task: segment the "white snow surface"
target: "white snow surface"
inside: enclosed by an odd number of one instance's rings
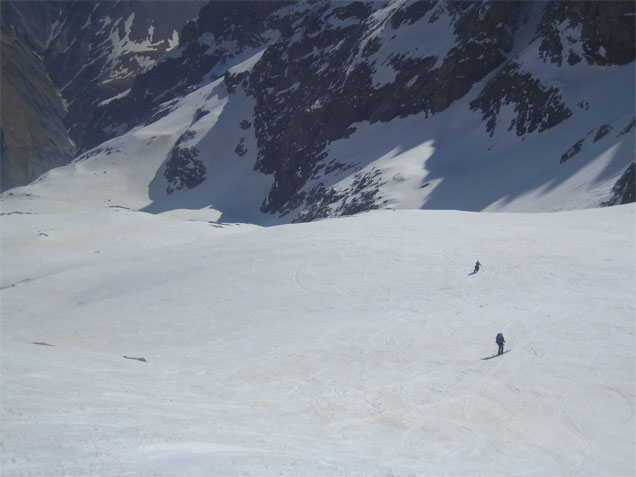
[[[73,204],[16,191],[1,198],[1,474],[8,476],[236,476],[515,475],[631,476],[635,474],[635,210],[634,204],[601,209],[535,214],[411,210],[381,211],[302,224],[267,227],[185,220],[178,215],[155,215],[118,207]],[[493,359],[496,333],[504,332],[510,352]],[[485,267],[471,275],[476,259]]]

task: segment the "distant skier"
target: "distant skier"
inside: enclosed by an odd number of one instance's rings
[[[475,265],[474,270],[473,274],[474,273],[477,273],[480,269],[482,266],[478,259]]]
[[[498,333],[496,337],[496,342],[498,346],[498,351],[497,355],[499,355],[503,354],[504,350],[504,345],[505,341],[504,337],[502,333]]]

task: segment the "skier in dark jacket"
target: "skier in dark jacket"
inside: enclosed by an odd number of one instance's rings
[[[498,333],[496,337],[496,342],[498,345],[498,353],[496,354],[500,355],[503,354],[504,350],[504,346],[505,340],[502,333]]]
[[[481,267],[481,264],[478,259],[475,265],[474,270],[473,274],[474,273],[477,273],[479,271]]]

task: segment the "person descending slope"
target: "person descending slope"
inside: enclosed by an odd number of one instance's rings
[[[503,354],[504,350],[504,346],[505,340],[502,333],[498,333],[496,337],[496,342],[498,346],[498,351],[497,355],[499,355]]]
[[[477,273],[480,269],[481,268],[481,264],[478,259],[475,265],[474,272],[472,273]]]

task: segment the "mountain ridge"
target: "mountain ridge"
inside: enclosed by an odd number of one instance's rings
[[[207,97],[189,113],[191,119],[178,127],[149,188],[147,210],[168,210],[172,207],[234,209],[239,216],[260,216],[260,221],[301,221],[388,207],[496,209],[511,196],[513,202],[527,191],[545,189],[549,183],[564,184],[599,160],[602,184],[591,174],[569,189],[588,188],[566,199],[546,197],[540,204],[514,206],[521,210],[556,210],[621,202],[625,196],[610,198],[617,182],[634,161],[633,57],[633,3],[617,2],[603,6],[594,2],[547,2],[390,2],[307,3],[271,2],[209,3],[181,32],[179,45],[136,77],[132,89],[97,108],[84,136],[86,149],[103,143],[163,121],[189,100],[184,99],[210,84],[221,101],[206,106]],[[250,212],[231,205],[255,181],[270,188],[249,203]],[[385,154],[404,150],[426,152],[422,155],[411,154],[400,172]],[[363,151],[362,144],[376,141],[364,131],[369,130],[384,136],[389,150]],[[471,186],[467,171],[475,171],[478,163],[484,168],[476,174],[489,190],[484,193]],[[519,176],[508,182],[513,173],[500,154],[514,155]],[[234,184],[223,184],[224,170],[244,170],[244,177],[230,176]],[[410,137],[389,126],[403,123]],[[230,197],[220,198],[219,190],[226,190]]]

